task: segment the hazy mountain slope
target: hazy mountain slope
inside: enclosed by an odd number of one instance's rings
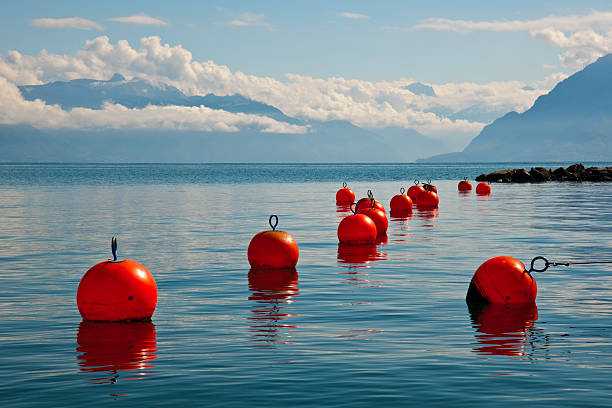
[[[496,120],[481,131],[462,152],[435,156],[428,158],[423,161],[509,161],[532,160],[565,161],[612,160],[612,55],[601,58],[592,64],[561,82],[548,94],[540,96],[529,110],[521,114],[511,112]]]

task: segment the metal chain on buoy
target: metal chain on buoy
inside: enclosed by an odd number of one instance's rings
[[[525,271],[528,273],[535,272],[545,272],[549,267],[554,266],[564,266],[576,265],[599,264],[612,264],[612,261],[593,261],[571,262],[552,262],[548,261],[545,257],[541,256],[536,256],[538,257],[533,258],[531,262],[530,269]],[[539,260],[544,261],[544,267],[540,269],[535,268],[535,263]]]

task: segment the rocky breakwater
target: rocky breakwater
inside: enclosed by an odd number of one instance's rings
[[[534,182],[557,181],[612,181],[612,167],[593,167],[585,168],[583,164],[574,164],[566,168],[560,167],[554,170],[541,167],[532,167],[529,172],[525,168],[500,170],[487,174],[483,174],[477,177],[476,181],[516,183],[519,182]]]

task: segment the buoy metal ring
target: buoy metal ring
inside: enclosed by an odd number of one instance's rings
[[[116,263],[121,262],[122,262],[122,260],[118,260],[117,255],[117,239],[114,235],[111,240],[111,249],[113,257],[111,260],[109,257],[108,262]]]
[[[354,202],[352,204],[351,202],[350,209],[352,213],[353,211],[353,214],[356,214],[358,210],[358,203]],[[353,208],[354,205],[354,210]]]
[[[414,180],[414,185],[419,185],[419,180],[417,179]]]
[[[278,224],[278,216],[276,215],[271,215],[269,219],[269,224],[274,232]],[[273,220],[274,218],[274,222],[273,224]]]
[[[373,199],[374,195],[373,197],[373,193],[372,190],[368,190],[367,193],[368,198]]]
[[[404,187],[401,187],[400,189],[400,193],[402,196],[405,192],[406,191]]]
[[[536,272],[544,272],[548,269],[551,264],[545,257],[541,256],[534,257],[531,262],[530,269],[531,270],[526,271],[527,273]],[[537,260],[541,260],[545,263],[543,268],[541,269],[537,269],[535,268],[535,264]]]
[[[347,188],[347,183],[345,182],[342,183],[343,188]]]

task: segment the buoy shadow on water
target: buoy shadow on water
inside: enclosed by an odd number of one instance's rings
[[[294,331],[298,326],[281,322],[295,315],[290,308],[295,297],[299,295],[298,282],[299,277],[296,268],[286,268],[284,269],[251,269],[248,274],[249,288],[252,292],[248,299],[255,302],[252,309],[252,315],[248,319],[251,336],[250,340],[258,343],[258,347],[273,347],[277,344],[293,344],[294,342],[282,338],[290,338],[295,335]]]
[[[531,336],[535,331],[535,322],[538,318],[538,310],[535,303],[510,304],[496,304],[468,303],[468,308],[473,326],[476,331],[477,346],[472,350],[478,354],[487,355],[516,356],[527,356],[534,353],[534,346],[535,336]]]
[[[77,337],[77,353],[82,353],[77,356],[80,373],[106,373],[101,377],[96,377],[85,379],[91,384],[113,384],[122,379],[127,380],[142,379],[154,373],[149,370],[155,366],[151,362],[156,359],[157,346],[155,325],[151,322],[105,322],[83,321],[79,326]],[[130,372],[124,377],[124,372]]]

